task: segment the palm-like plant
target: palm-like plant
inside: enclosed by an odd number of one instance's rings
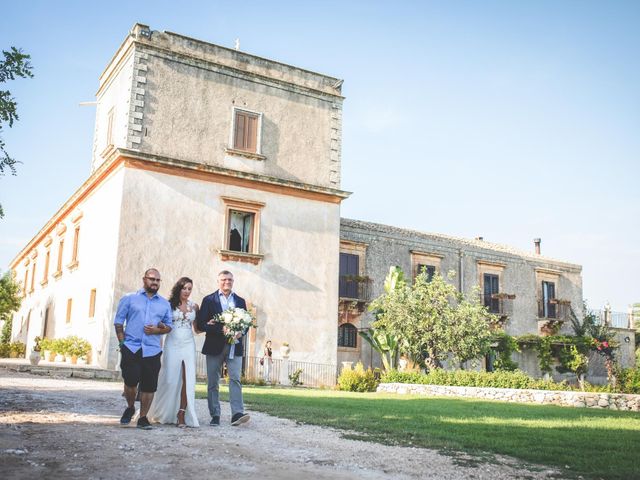
[[[380,354],[385,371],[389,371],[396,368],[398,353],[398,341],[394,336],[381,329],[370,328],[368,331],[359,331],[360,336],[368,342],[372,348]]]

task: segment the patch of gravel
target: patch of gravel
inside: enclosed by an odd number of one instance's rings
[[[258,480],[312,478],[316,480],[365,479],[483,479],[560,478],[558,471],[543,467],[525,470],[520,462],[504,457],[492,457],[490,462],[463,454],[445,455],[430,449],[390,446],[344,438],[345,432],[302,424],[251,411],[251,422],[240,427],[230,427],[228,404],[223,403],[221,427],[208,426],[209,416],[205,400],[197,400],[196,408],[201,427],[181,429],[171,425],[158,425],[151,431],[138,430],[134,426],[120,427],[119,419],[125,406],[121,383],[65,378],[50,378],[14,372],[0,368],[0,470],[3,478],[20,479],[41,478],[45,475],[71,479],[142,479],[215,477],[220,479],[243,478]]]

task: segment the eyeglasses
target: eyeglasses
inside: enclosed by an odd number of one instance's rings
[[[161,279],[152,277],[145,276],[147,277],[143,277],[146,279],[151,282],[161,282]]]

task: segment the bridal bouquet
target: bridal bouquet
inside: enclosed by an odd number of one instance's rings
[[[235,335],[238,333],[243,333],[250,327],[254,326],[253,318],[249,312],[241,308],[230,308],[219,315],[218,320],[222,325],[227,327],[226,337],[229,344],[233,344],[235,341]]]

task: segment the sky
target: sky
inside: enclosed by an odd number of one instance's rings
[[[424,231],[470,238],[476,237],[533,252],[533,238],[542,238],[542,255],[582,265],[584,296],[591,308],[601,308],[608,301],[615,311],[625,311],[631,303],[640,302],[640,37],[640,2],[634,1],[330,1],[125,1],[114,0],[95,9],[93,2],[75,1],[1,1],[0,50],[16,46],[31,54],[35,77],[0,84],[0,89],[9,89],[18,103],[19,121],[2,132],[9,153],[20,162],[17,175],[0,177],[0,200],[6,215],[0,222],[0,270],[5,271],[14,257],[90,174],[95,108],[78,103],[95,100],[99,76],[135,22],[229,47],[239,38],[241,51],[344,79],[342,188],[353,193],[341,206],[341,216]]]

